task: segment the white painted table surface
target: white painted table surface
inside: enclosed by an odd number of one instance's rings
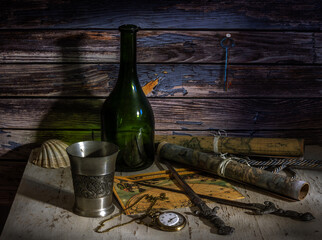
[[[169,240],[190,239],[271,239],[317,239],[322,240],[322,171],[308,170],[297,170],[300,179],[308,181],[310,185],[310,192],[303,201],[290,202],[241,185],[237,187],[245,197],[244,202],[257,202],[262,203],[266,200],[274,201],[280,208],[305,212],[312,212],[316,218],[310,222],[303,222],[272,215],[255,216],[246,214],[246,210],[218,204],[209,204],[211,208],[217,205],[221,208],[218,213],[227,224],[235,228],[235,232],[229,236],[221,236],[216,233],[216,229],[208,222],[191,215],[191,208],[177,209],[186,216],[188,222],[185,228],[179,232],[165,232],[134,223],[113,230],[107,233],[100,234],[93,231],[104,218],[87,218],[78,216],[72,213],[73,195],[72,182],[70,168],[60,169],[43,169],[28,162],[0,240],[14,240],[18,239],[35,240],[52,240],[75,239],[79,240],[98,239],[165,239]],[[306,148],[307,158],[316,159],[322,159],[322,147],[310,146]],[[124,215],[112,220],[107,227],[120,223],[126,222],[132,218]],[[154,165],[146,171],[163,170]],[[116,208],[113,214],[118,213],[120,209]]]

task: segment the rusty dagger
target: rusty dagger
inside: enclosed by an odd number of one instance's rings
[[[194,212],[198,215],[207,219],[214,224],[214,225],[218,230],[218,234],[223,235],[229,235],[233,233],[235,229],[233,227],[227,226],[221,218],[217,215],[217,211],[220,207],[215,207],[212,209],[206,205],[206,204],[192,189],[170,164],[170,163],[165,160],[162,160],[162,164],[163,162],[167,167],[171,173],[171,174],[176,180],[183,189],[186,194],[194,205],[196,205],[199,209],[199,211]]]

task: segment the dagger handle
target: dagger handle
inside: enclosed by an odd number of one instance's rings
[[[178,173],[171,165],[171,164],[164,160],[163,163],[167,166],[170,171],[172,176],[176,179],[179,184],[184,190],[187,196],[188,196],[192,203],[196,205],[199,209],[198,215],[207,219],[214,224],[214,225],[218,230],[218,234],[223,235],[228,235],[233,233],[235,228],[225,225],[224,221],[220,218],[217,214],[218,207],[212,208],[214,209],[209,208],[206,204],[193,190]]]
[[[221,235],[229,235],[233,233],[235,229],[233,227],[227,226],[224,222],[217,214],[218,207],[213,207],[215,208],[211,209],[204,203],[203,203],[197,207],[199,207],[200,211],[194,212],[198,215],[205,218],[211,222],[218,230],[218,234]]]

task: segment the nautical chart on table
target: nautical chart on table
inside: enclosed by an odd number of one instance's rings
[[[168,171],[161,171],[157,172],[143,174],[128,176],[127,177],[115,176],[113,190],[115,195],[126,214],[135,214],[145,212],[150,204],[150,202],[144,198],[137,203],[132,207],[128,209],[129,207],[144,195],[147,194],[154,196],[158,196],[162,193],[165,193],[168,199],[164,201],[158,201],[154,207],[155,209],[164,210],[187,207],[192,206],[191,202],[174,180],[171,179]],[[177,170],[178,172],[196,193],[203,197],[207,203],[214,202],[209,199],[212,197],[233,200],[241,199],[245,197],[240,193],[229,183],[218,177],[182,168]]]

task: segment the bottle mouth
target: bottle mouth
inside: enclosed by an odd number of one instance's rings
[[[119,31],[133,32],[133,33],[138,31],[140,28],[138,26],[131,24],[127,24],[123,25],[119,27]]]

